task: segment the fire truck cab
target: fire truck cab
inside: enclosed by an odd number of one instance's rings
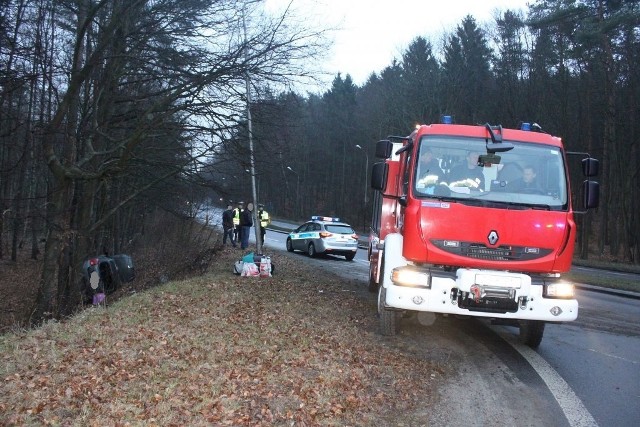
[[[560,138],[545,133],[536,125],[523,124],[520,129],[508,129],[493,125],[471,126],[454,124],[445,116],[444,123],[418,126],[408,137],[391,137],[376,144],[376,156],[385,160],[373,165],[371,185],[375,191],[373,218],[369,242],[369,291],[378,292],[378,309],[381,333],[393,336],[397,331],[400,313],[409,311],[487,317],[520,327],[520,341],[535,348],[541,343],[545,322],[565,322],[575,320],[578,314],[578,303],[574,296],[574,286],[560,277],[571,268],[576,233],[566,153]],[[599,183],[586,179],[581,186],[584,209],[598,206]],[[582,155],[582,172],[587,178],[598,174],[598,161],[585,153],[571,153]]]

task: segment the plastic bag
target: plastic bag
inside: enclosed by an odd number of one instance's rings
[[[270,257],[265,257],[263,256],[260,261],[260,277],[271,277],[271,262]]]
[[[240,260],[235,262],[233,272],[237,275],[241,275],[243,268],[244,262]]]
[[[105,302],[106,296],[104,293],[95,293],[92,300],[93,305],[99,305]]]
[[[243,265],[241,276],[259,276],[260,272],[258,268],[255,263],[251,262],[244,262]]]

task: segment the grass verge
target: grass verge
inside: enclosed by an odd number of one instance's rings
[[[364,301],[356,292],[357,285],[325,273],[319,274],[281,254],[272,257],[278,273],[273,278],[247,278],[232,275],[231,268],[239,251],[218,251],[207,273],[201,277],[170,283],[121,299],[111,305],[89,309],[63,323],[50,323],[39,329],[0,336],[1,367],[0,372],[0,424],[17,425],[49,424],[60,425],[253,425],[396,425],[416,411],[423,413],[433,397],[434,379],[444,373],[444,368],[427,361],[402,355],[377,334],[374,301]]]
[[[625,291],[640,292],[640,285],[637,280],[622,278],[618,276],[610,274],[596,274],[577,272],[573,271],[562,276],[575,283],[582,283],[609,289],[623,290]]]

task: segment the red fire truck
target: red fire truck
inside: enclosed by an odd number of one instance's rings
[[[599,183],[588,179],[598,174],[598,161],[585,153],[565,152],[561,139],[544,132],[537,124],[522,124],[520,129],[509,129],[491,125],[475,126],[452,124],[450,117],[445,116],[442,123],[418,126],[408,137],[390,137],[377,143],[376,156],[385,160],[373,165],[371,185],[375,191],[372,229],[369,238],[369,291],[378,293],[378,310],[382,335],[396,334],[401,314],[413,311],[431,318],[438,314],[486,317],[500,323],[519,327],[520,341],[534,348],[540,344],[546,322],[567,322],[577,319],[578,307],[573,285],[561,279],[561,273],[570,270],[576,235],[567,159],[572,155],[581,155],[582,174],[587,177],[580,189],[584,210],[597,207],[599,197]]]

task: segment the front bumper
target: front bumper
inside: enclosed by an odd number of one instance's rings
[[[459,269],[455,276],[448,277],[435,275],[429,275],[428,283],[409,286],[399,285],[390,280],[385,280],[386,294],[385,306],[405,310],[510,319],[538,320],[552,322],[564,322],[576,320],[578,313],[578,303],[576,299],[545,298],[543,294],[544,284],[532,284],[530,276],[523,274],[496,271],[472,269]]]
[[[345,254],[356,253],[357,249],[357,241],[352,243],[351,242],[339,243],[326,242],[321,239],[317,249],[319,253],[320,252],[330,254]]]

